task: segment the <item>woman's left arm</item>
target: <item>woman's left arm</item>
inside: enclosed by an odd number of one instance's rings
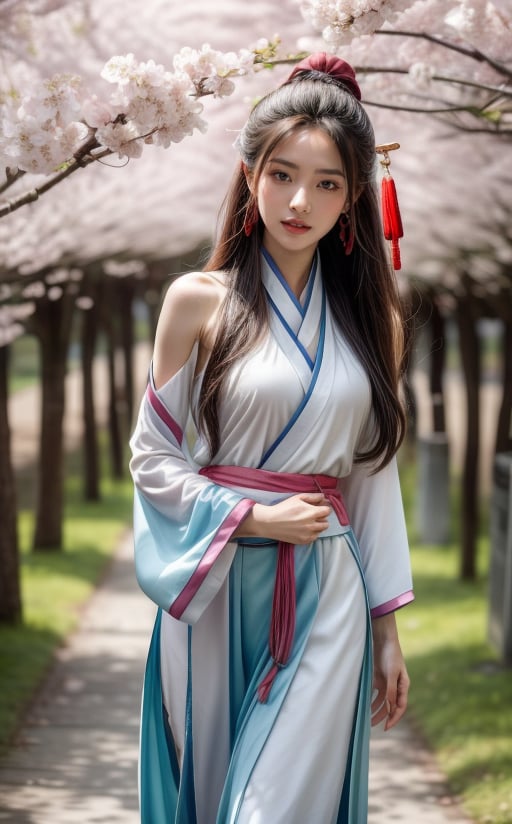
[[[374,667],[373,678],[373,687],[375,695],[371,705],[372,719],[372,727],[385,720],[384,730],[388,730],[395,726],[405,713],[407,703],[410,680],[406,668],[399,641],[397,626],[394,611],[372,619]]]

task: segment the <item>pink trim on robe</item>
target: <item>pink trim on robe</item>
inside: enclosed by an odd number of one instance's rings
[[[414,600],[414,595],[412,590],[410,590],[386,602],[371,609],[371,617],[376,618],[390,613],[400,608]]]
[[[233,533],[252,508],[255,502],[250,499],[241,499],[236,505],[219,529],[203,556],[196,569],[184,588],[169,609],[169,613],[175,618],[179,619],[194,597],[222,550],[229,541]]]
[[[180,426],[170,414],[164,405],[160,400],[150,384],[147,387],[147,394],[148,400],[156,413],[173,434],[180,446],[183,439],[183,433]]]

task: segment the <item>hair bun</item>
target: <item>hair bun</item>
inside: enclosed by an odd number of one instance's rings
[[[356,79],[355,73],[351,65],[340,58],[323,52],[310,55],[298,63],[294,68],[288,78],[288,82],[292,80],[299,72],[316,71],[330,76],[342,84],[355,96],[357,100],[361,100],[361,91]]]

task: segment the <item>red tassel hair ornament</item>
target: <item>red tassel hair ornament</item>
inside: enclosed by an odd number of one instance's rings
[[[346,213],[342,213],[339,219],[339,237],[345,250],[345,255],[350,255],[353,250],[355,237],[353,227],[351,223],[349,215]]]
[[[251,201],[247,207],[243,225],[245,235],[248,237],[251,235],[254,228],[257,224],[259,219],[259,214],[258,207],[256,201]]]
[[[376,151],[384,156],[380,162],[385,171],[382,179],[381,198],[383,226],[384,234],[385,238],[391,242],[391,259],[394,270],[401,270],[401,261],[399,244],[399,240],[403,235],[403,228],[394,180],[391,175],[389,168],[391,163],[388,152],[400,148],[400,143],[383,144],[376,147]]]

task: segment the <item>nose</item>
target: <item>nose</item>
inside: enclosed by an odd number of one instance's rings
[[[290,208],[296,212],[301,213],[309,213],[311,207],[306,187],[302,186],[296,189],[290,200]]]

